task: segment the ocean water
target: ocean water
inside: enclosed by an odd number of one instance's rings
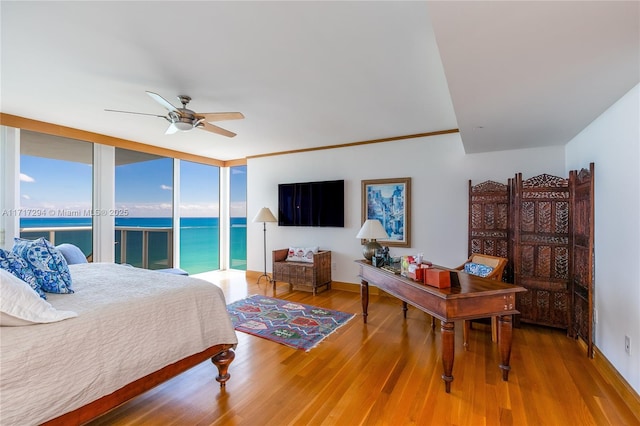
[[[180,248],[181,268],[192,274],[219,269],[219,219],[215,217],[180,218],[180,228],[181,241]],[[171,228],[172,218],[142,218],[116,217],[115,222],[116,227],[126,227],[126,263],[141,267],[143,263],[142,255],[143,235],[148,235],[148,269],[159,269],[169,267],[167,256],[169,244],[167,232],[162,230],[153,231],[154,228]],[[230,267],[234,269],[246,270],[246,217],[231,218],[230,239]],[[85,227],[91,227],[92,220],[88,217],[39,217],[35,218],[20,218],[20,228]],[[92,250],[92,230],[55,231],[55,244],[66,242],[77,245],[87,256]],[[50,240],[49,232],[33,232],[24,230],[22,234],[25,238],[36,238],[42,236]],[[116,230],[116,247],[122,247],[123,231]],[[116,249],[116,263],[122,263],[121,249]],[[144,227],[145,232],[136,229]]]

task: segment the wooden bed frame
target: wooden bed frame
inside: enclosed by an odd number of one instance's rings
[[[104,396],[86,405],[44,423],[44,425],[79,425],[95,418],[164,382],[193,367],[209,358],[219,371],[215,379],[220,383],[220,387],[224,389],[227,381],[230,377],[228,370],[229,364],[234,360],[235,356],[233,349],[234,345],[228,344],[218,344],[203,351],[166,366],[159,370],[126,385],[113,393]]]

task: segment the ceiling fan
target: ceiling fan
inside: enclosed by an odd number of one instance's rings
[[[149,96],[161,105],[168,110],[168,115],[162,115],[107,109],[104,111],[154,116],[166,119],[170,124],[165,133],[166,134],[172,134],[181,131],[189,131],[195,128],[204,130],[229,137],[233,137],[237,134],[220,127],[210,124],[210,122],[217,121],[240,119],[244,118],[243,114],[239,112],[199,113],[197,113],[187,108],[187,104],[191,101],[191,97],[184,95],[179,95],[178,98],[182,104],[182,108],[176,107],[161,96],[149,91],[145,91]]]

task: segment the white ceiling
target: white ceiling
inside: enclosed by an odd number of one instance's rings
[[[1,1],[1,112],[223,160],[237,159],[257,155],[459,128],[466,152],[481,152],[547,145],[563,145],[640,81],[640,3],[636,1],[498,2],[343,1],[235,2],[212,1],[106,2],[82,1]],[[215,123],[238,134],[232,139],[202,131],[164,135],[168,123],[161,118],[105,112],[104,108],[165,115],[165,110],[144,93],[154,91],[180,107],[176,96],[183,93],[194,98],[188,107],[198,112],[241,111],[246,119]]]

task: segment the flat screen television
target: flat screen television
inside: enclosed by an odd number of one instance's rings
[[[344,180],[278,184],[278,226],[337,227],[344,227]]]

